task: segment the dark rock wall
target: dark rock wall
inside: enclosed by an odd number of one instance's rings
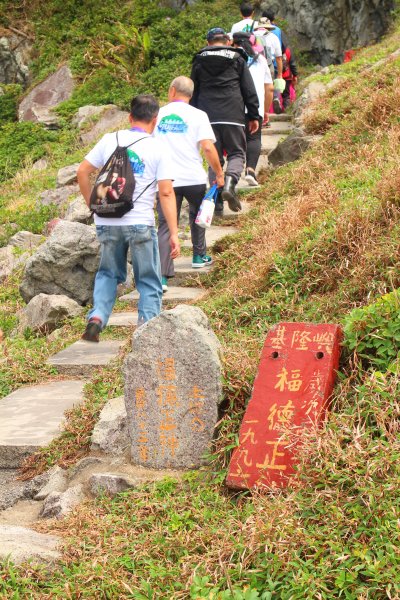
[[[261,2],[261,9],[273,9],[278,16],[287,20],[289,27],[288,33],[300,50],[309,52],[312,58],[323,66],[342,61],[344,51],[354,47],[363,46],[373,42],[380,38],[386,31],[391,22],[391,12],[394,8],[394,0],[269,0]]]

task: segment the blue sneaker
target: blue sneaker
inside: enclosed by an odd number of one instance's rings
[[[194,255],[192,261],[192,268],[202,268],[204,267],[212,264],[212,257],[207,255]]]
[[[163,293],[167,292],[168,290],[168,281],[167,277],[162,276],[162,289]]]

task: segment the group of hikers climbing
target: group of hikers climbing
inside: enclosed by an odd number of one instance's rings
[[[105,135],[87,155],[78,169],[78,182],[86,202],[93,211],[97,234],[101,248],[101,260],[95,280],[93,303],[82,339],[96,342],[107,323],[116,300],[118,284],[127,280],[127,254],[130,249],[135,284],[139,294],[138,311],[138,327],[161,312],[162,295],[168,290],[168,279],[174,276],[174,259],[180,255],[178,225],[183,199],[189,203],[189,219],[193,249],[192,268],[197,269],[209,266],[213,260],[206,252],[205,229],[196,224],[196,218],[207,189],[207,175],[202,165],[203,155],[208,164],[208,183],[216,185],[215,212],[222,215],[225,201],[233,212],[239,212],[242,207],[235,189],[245,167],[245,179],[250,186],[258,186],[256,170],[261,151],[261,128],[269,126],[269,111],[283,112],[293,97],[297,79],[297,69],[283,32],[274,22],[275,15],[267,10],[256,22],[252,5],[245,3],[240,6],[242,20],[234,24],[230,33],[216,26],[206,34],[207,45],[194,56],[190,78],[179,75],[170,85],[167,104],[160,109],[157,99],[151,95],[139,95],[132,99],[129,118],[131,128]],[[91,175],[99,169],[100,174],[92,191]],[[158,232],[155,227],[154,197],[157,201]]]

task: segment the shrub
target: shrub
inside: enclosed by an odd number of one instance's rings
[[[355,309],[346,318],[344,326],[345,336],[345,344],[350,351],[354,351],[362,360],[365,367],[373,367],[383,371],[387,369],[398,357],[400,344],[400,290],[396,290],[381,297],[374,303],[364,307]]]
[[[46,154],[46,146],[48,142],[55,141],[58,135],[57,132],[47,130],[42,126],[38,124],[30,122],[23,122],[19,123],[9,123],[0,127],[0,182],[4,181],[14,175],[20,169],[24,167],[24,162],[28,159],[33,162],[37,160]]]
[[[10,121],[17,121],[17,108],[18,102],[22,89],[20,85],[16,84],[11,84],[9,85],[0,86],[0,125]]]

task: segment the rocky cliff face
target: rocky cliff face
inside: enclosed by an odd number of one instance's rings
[[[261,2],[261,9],[273,9],[277,15],[287,20],[289,27],[288,31],[290,38],[296,41],[295,45],[301,50],[309,52],[312,58],[322,65],[341,62],[344,51],[351,48],[368,44],[375,41],[384,34],[390,23],[390,14],[394,7],[394,0],[269,0]]]

